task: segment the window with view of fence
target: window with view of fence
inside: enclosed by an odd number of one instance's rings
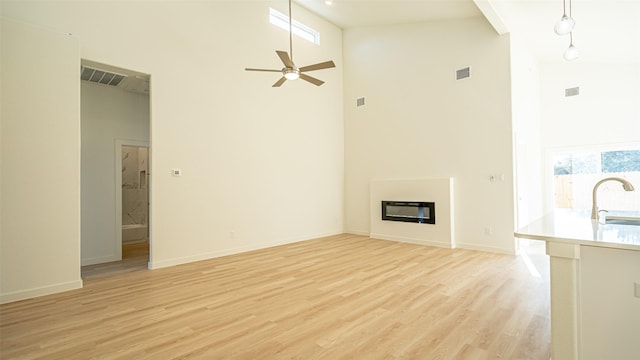
[[[628,180],[639,189],[640,185],[640,149],[606,150],[599,150],[595,149],[586,151],[564,152],[553,155],[553,164],[554,208],[591,209],[593,185],[605,177],[620,177]],[[599,201],[602,208],[621,210],[633,210],[640,211],[640,190],[632,192],[625,192],[618,183],[604,183],[598,192],[609,193],[609,196],[600,196]]]

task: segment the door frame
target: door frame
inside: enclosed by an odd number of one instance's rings
[[[148,158],[147,165],[148,167],[147,176],[151,175],[150,152],[150,142],[142,140],[116,139],[115,142],[115,221],[115,255],[118,260],[122,260],[122,147],[127,146],[146,147],[148,150]],[[149,205],[148,215],[149,241],[151,244],[151,234],[150,230],[151,226],[151,215],[150,206]],[[148,203],[150,203],[151,181],[149,181],[147,185],[147,190],[149,194]]]

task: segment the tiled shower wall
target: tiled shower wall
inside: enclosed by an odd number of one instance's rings
[[[122,146],[122,225],[141,224],[148,225],[148,148],[144,147]]]

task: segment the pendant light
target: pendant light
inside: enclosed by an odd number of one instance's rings
[[[568,61],[572,61],[577,59],[579,57],[580,53],[578,48],[577,48],[573,45],[572,36],[572,31],[570,34],[570,44],[568,48],[565,51],[563,55],[564,59]]]
[[[571,17],[571,13],[572,7],[571,0],[569,0],[569,16],[566,15],[566,4],[565,0],[563,0],[563,15],[559,21],[555,25],[554,29],[557,35],[565,35],[571,33],[575,25],[575,20]]]
[[[563,15],[559,21],[555,25],[554,30],[557,35],[563,36],[569,33],[570,37],[570,42],[569,47],[565,50],[563,54],[563,58],[567,61],[574,61],[579,57],[580,53],[578,49],[573,45],[573,30],[575,26],[575,21],[572,17],[572,4],[571,0],[569,0],[569,16],[566,15],[566,0],[563,0]]]

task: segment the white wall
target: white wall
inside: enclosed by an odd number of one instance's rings
[[[300,66],[333,59],[338,68],[314,72],[315,76],[327,82],[320,88],[301,81],[288,82],[281,88],[271,88],[279,74],[245,72],[244,67],[282,68],[275,51],[288,49],[288,34],[268,23],[268,6],[286,11],[286,2],[10,2],[2,1],[2,15],[74,35],[79,39],[82,58],[151,74],[151,164],[153,178],[151,186],[151,267],[162,267],[251,249],[343,232],[343,171],[342,46],[341,29],[295,6],[294,17],[321,32],[322,45],[317,46],[295,38],[295,62]],[[182,168],[183,177],[171,177],[171,168]]]
[[[149,142],[149,96],[125,91],[118,88],[95,84],[83,81],[81,85],[82,174],[82,265],[120,260],[115,247],[116,231],[116,200],[115,181],[116,171],[115,148],[117,139]]]
[[[514,218],[509,36],[498,36],[484,18],[416,24],[349,29],[344,34],[345,86],[345,170],[346,230],[354,233],[369,234],[369,181],[376,179],[454,178],[454,200],[456,245],[460,247],[510,253],[514,252]],[[455,81],[455,70],[471,66],[471,78]],[[489,182],[490,174],[503,174],[505,181]],[[356,98],[365,97],[365,106],[356,108]],[[484,231],[491,228],[491,235]]]
[[[517,227],[524,226],[543,215],[543,177],[541,138],[542,125],[541,112],[541,97],[539,64],[517,34],[511,33],[512,99],[513,122],[514,132],[514,146],[516,177],[516,195]]]
[[[640,89],[637,84],[640,79],[640,64],[606,64],[584,63],[578,61],[553,64],[543,64],[541,68],[542,117],[542,131],[543,147],[547,149],[559,147],[567,147],[640,141]],[[565,88],[580,87],[580,96],[565,97]]]
[[[606,64],[589,63],[578,61],[541,65],[542,138],[544,175],[545,179],[546,200],[545,208],[549,210],[553,208],[553,184],[551,180],[553,175],[550,154],[554,152],[599,147],[624,146],[640,143],[640,89],[637,85],[640,81],[640,64],[635,63]],[[574,189],[581,187],[591,188],[595,182],[587,176],[582,180],[574,184]],[[565,97],[565,88],[580,87],[579,96]],[[585,190],[583,194],[590,197],[590,190]],[[582,199],[583,204],[591,201]]]
[[[1,60],[2,73],[1,84],[1,174],[0,302],[7,302],[81,287],[80,270],[80,119],[79,84],[74,78],[79,75],[79,41],[65,33],[48,32],[36,27],[2,19]]]

